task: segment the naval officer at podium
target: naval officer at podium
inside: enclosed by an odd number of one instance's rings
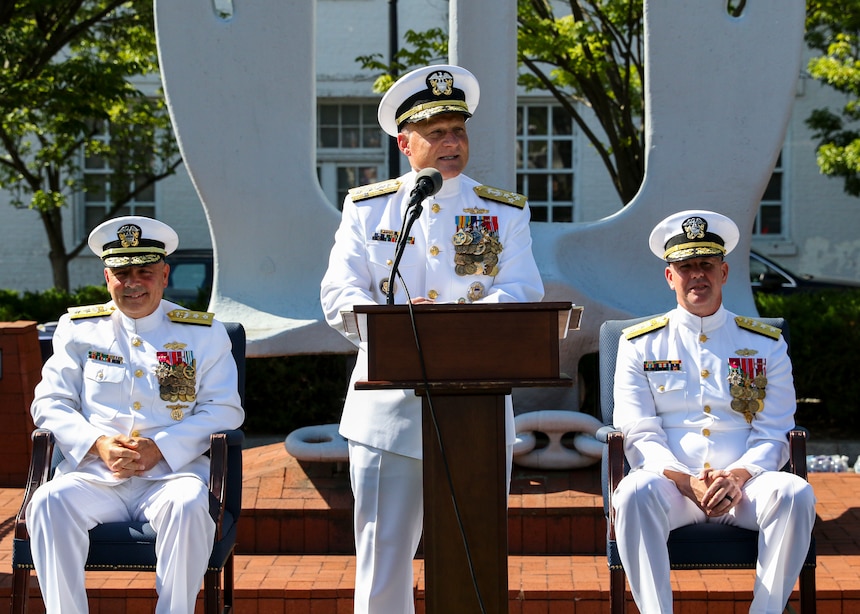
[[[435,167],[444,179],[440,190],[423,201],[423,209],[407,237],[393,290],[395,303],[540,302],[544,288],[532,252],[529,226],[530,212],[524,196],[480,184],[463,174],[470,153],[466,124],[479,103],[479,84],[472,73],[455,65],[435,65],[418,69],[400,78],[382,98],[377,112],[381,128],[395,139],[412,170],[398,178],[350,190],[343,204],[343,213],[327,271],[321,283],[321,303],[328,322],[358,346],[358,357],[350,382],[339,431],[349,442],[350,478],[355,501],[354,522],[356,553],[355,613],[404,614],[414,613],[412,561],[422,535],[423,518],[421,402],[412,390],[355,391],[354,382],[367,379],[367,347],[344,329],[341,313],[351,311],[355,305],[386,304],[395,248],[418,172]],[[515,434],[511,397],[506,398],[508,482]],[[473,338],[463,339],[463,350],[481,360],[480,335],[505,331],[482,331]]]

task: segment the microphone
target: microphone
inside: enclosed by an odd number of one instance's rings
[[[412,207],[420,203],[426,198],[435,194],[441,189],[443,181],[441,173],[436,168],[428,167],[418,172],[416,176],[416,183],[410,194],[407,204],[407,209]]]
[[[387,305],[394,305],[394,283],[398,270],[400,261],[403,255],[411,227],[421,214],[423,208],[421,204],[424,199],[435,194],[441,189],[443,181],[441,173],[435,168],[429,167],[417,172],[415,185],[410,194],[407,204],[403,222],[395,247],[395,257],[388,281],[387,294]]]

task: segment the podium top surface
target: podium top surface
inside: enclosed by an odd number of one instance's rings
[[[447,386],[460,389],[484,387],[492,382],[493,387],[550,386],[569,385],[559,372],[559,340],[565,337],[572,324],[578,328],[582,307],[573,307],[569,302],[539,303],[375,305],[354,307],[355,323],[362,341],[367,342],[368,360],[368,382],[362,382],[361,387],[437,388]]]

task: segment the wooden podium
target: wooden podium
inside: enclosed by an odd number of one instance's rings
[[[508,613],[507,512],[505,433],[505,397],[515,387],[570,386],[570,378],[559,374],[559,341],[570,328],[577,328],[581,308],[564,303],[442,304],[380,306],[355,306],[354,313],[360,338],[368,343],[368,381],[356,382],[356,389],[414,389],[422,399],[424,502],[425,607],[427,614],[481,613]]]

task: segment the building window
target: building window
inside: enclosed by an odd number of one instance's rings
[[[94,227],[100,223],[113,207],[115,194],[133,192],[135,188],[135,181],[132,177],[129,185],[114,185],[117,180],[108,159],[96,153],[88,155],[82,152],[83,161],[82,170],[85,190],[82,196],[84,216],[84,235],[88,234]],[[156,192],[154,183],[138,194],[114,214],[117,216],[124,215],[139,215],[155,217]],[[98,120],[95,126],[96,133],[93,139],[106,144],[110,142],[110,133],[108,123]]]
[[[773,238],[775,236],[784,236],[783,221],[784,203],[783,184],[784,174],[782,153],[780,153],[776,165],[763,195],[758,214],[755,220],[753,230],[753,236]]]
[[[573,125],[571,117],[558,104],[545,104],[531,103],[517,106],[517,190],[528,197],[532,221],[555,222],[574,222],[573,187],[574,183],[573,158]]]
[[[382,132],[377,119],[377,101],[365,103],[320,103],[318,107],[317,152],[317,167],[320,184],[327,197],[336,207],[341,208],[348,189],[385,179],[386,157],[385,145],[387,136]]]

